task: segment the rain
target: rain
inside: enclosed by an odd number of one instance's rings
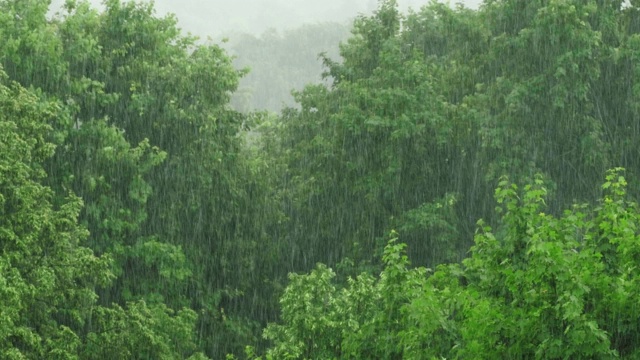
[[[640,355],[640,207],[640,3],[620,0],[468,0],[248,1],[0,0],[0,359],[587,359],[637,359]]]

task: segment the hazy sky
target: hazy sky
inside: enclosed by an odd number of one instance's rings
[[[230,32],[247,32],[258,34],[269,28],[284,29],[297,27],[304,23],[332,21],[342,22],[354,17],[360,13],[368,13],[377,6],[378,0],[155,0],[158,16],[173,12],[178,18],[182,29],[204,38],[208,36],[215,38]],[[416,9],[429,2],[429,0],[398,0],[400,7],[405,10],[409,6]],[[459,2],[475,9],[482,0],[451,0],[452,5]],[[63,4],[65,0],[52,0],[52,12]],[[102,0],[89,1],[97,6],[101,4]]]

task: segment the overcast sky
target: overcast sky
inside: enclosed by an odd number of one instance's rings
[[[343,22],[354,17],[360,13],[368,13],[377,6],[378,0],[155,0],[157,15],[173,13],[178,17],[182,29],[202,38],[210,37],[217,38],[226,34],[236,32],[249,32],[255,34],[259,34],[272,27],[280,30],[297,27],[305,23],[332,21]],[[402,9],[409,7],[416,9],[429,2],[429,0],[397,0]],[[475,9],[482,0],[451,0],[452,5],[459,2]],[[52,13],[62,5],[65,0],[52,0]],[[99,7],[102,0],[89,1]]]

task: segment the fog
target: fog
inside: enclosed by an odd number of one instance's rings
[[[306,85],[323,81],[322,74],[325,69],[318,55],[323,52],[333,59],[340,60],[338,45],[350,37],[350,25],[357,15],[370,15],[378,6],[379,0],[247,0],[233,1],[213,0],[157,0],[154,7],[157,15],[175,14],[178,20],[178,26],[186,33],[198,36],[202,42],[222,45],[234,59],[234,65],[239,69],[247,68],[251,71],[241,79],[238,89],[233,94],[232,106],[239,111],[265,110],[277,112],[286,106],[297,107],[290,91],[302,89]],[[397,0],[400,9],[404,14],[410,9],[418,10],[433,0]],[[477,8],[482,0],[447,1],[451,5],[460,4],[470,8]],[[65,0],[51,0],[50,16],[60,12]],[[103,0],[89,0],[93,6],[103,10]]]
[[[156,0],[155,5],[159,16],[168,13],[174,13],[179,20],[180,27],[186,31],[204,38],[210,37],[217,38],[230,33],[246,32],[258,35],[270,28],[284,30],[298,27],[303,24],[331,21],[336,22],[344,22],[360,14],[370,13],[377,5],[377,0],[261,0],[242,0],[238,1],[218,0],[211,1],[201,0]],[[410,7],[416,9],[428,3],[429,0],[397,0],[400,7],[403,11]],[[461,3],[468,7],[477,8],[482,0],[464,0],[462,1],[450,1],[451,4]],[[51,12],[54,13],[60,9],[65,0],[52,0]],[[96,6],[101,6],[102,0],[90,0]]]

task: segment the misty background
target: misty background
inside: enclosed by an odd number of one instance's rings
[[[232,106],[239,111],[266,110],[276,112],[287,106],[296,107],[291,90],[300,90],[307,84],[321,82],[324,69],[319,54],[324,53],[333,60],[339,60],[339,44],[349,38],[352,22],[359,15],[369,15],[378,7],[378,0],[242,0],[238,1],[176,0],[158,0],[153,2],[158,16],[174,14],[178,20],[178,25],[183,31],[199,37],[203,42],[219,44],[235,57],[235,66],[239,69],[249,69],[249,73],[241,79],[238,90],[233,94]],[[404,13],[410,8],[417,10],[432,0],[398,0],[399,9]],[[449,1],[450,6],[461,4],[470,8],[477,8],[482,0]],[[51,0],[50,15],[60,13],[65,0]],[[90,0],[91,5],[103,9],[102,0]]]

